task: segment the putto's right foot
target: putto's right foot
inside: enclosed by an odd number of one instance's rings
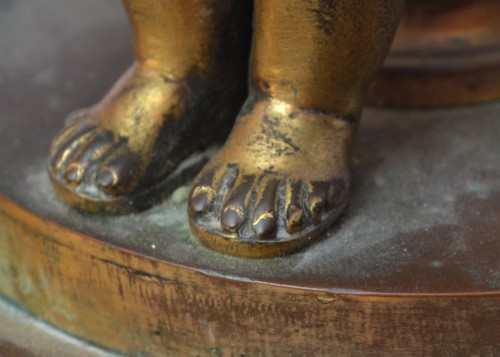
[[[91,211],[120,211],[134,210],[133,206],[144,205],[161,195],[168,178],[182,160],[195,151],[205,147],[216,140],[222,140],[220,127],[229,127],[235,108],[227,110],[225,100],[218,103],[207,103],[206,98],[212,85],[201,78],[189,78],[182,80],[171,80],[160,71],[135,64],[104,100],[95,107],[78,112],[69,117],[65,126],[53,142],[51,150],[51,175],[52,181],[59,194],[72,205]]]
[[[53,185],[60,197],[72,205],[88,211],[122,213],[147,208],[169,194],[179,180],[186,180],[186,171],[194,175],[197,168],[181,163],[195,152],[224,139],[230,129],[247,92],[247,58],[249,50],[249,29],[244,20],[250,16],[247,3],[222,0],[124,0],[132,23],[136,52],[136,62],[99,104],[69,116],[65,126],[52,143],[50,173]]]

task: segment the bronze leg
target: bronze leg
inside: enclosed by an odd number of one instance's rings
[[[135,62],[99,104],[69,117],[65,127],[54,140],[51,152],[51,178],[60,196],[70,203],[87,210],[127,211],[138,207],[146,207],[162,196],[159,191],[164,191],[168,175],[174,171],[179,163],[196,150],[205,147],[228,132],[246,93],[246,70],[247,50],[245,16],[250,17],[248,2],[220,0],[123,0],[131,23],[135,49]]]
[[[193,230],[205,244],[219,251],[242,256],[274,256],[296,250],[324,231],[341,213],[347,202],[349,187],[349,151],[357,123],[360,116],[368,84],[383,61],[395,32],[401,11],[403,0],[257,0],[254,50],[251,62],[251,93],[225,146],[196,179],[190,200],[190,217]]]

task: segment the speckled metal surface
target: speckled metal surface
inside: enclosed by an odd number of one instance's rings
[[[500,104],[435,111],[407,111],[367,110],[357,139],[353,163],[353,192],[349,207],[340,222],[331,229],[328,236],[298,254],[269,260],[247,260],[223,256],[203,248],[189,232],[185,200],[187,188],[180,188],[171,200],[140,214],[120,217],[83,215],[58,201],[51,188],[46,170],[49,143],[68,112],[92,103],[100,97],[127,66],[131,58],[128,31],[120,2],[47,0],[43,1],[1,1],[0,9],[0,193],[41,216],[96,237],[115,247],[129,249],[141,254],[230,278],[324,288],[340,291],[416,294],[491,293],[500,292],[500,120]]]

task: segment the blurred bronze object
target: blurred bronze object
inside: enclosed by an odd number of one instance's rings
[[[400,25],[390,52],[383,69],[372,85],[368,97],[370,104],[420,108],[425,107],[438,107],[486,102],[500,99],[500,0],[407,0]]]

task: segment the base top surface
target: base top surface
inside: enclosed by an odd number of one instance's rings
[[[179,188],[172,199],[143,213],[118,217],[85,215],[61,203],[53,193],[46,170],[49,143],[62,124],[63,117],[72,110],[90,105],[100,98],[130,62],[129,37],[124,15],[118,2],[46,0],[43,4],[30,0],[22,2],[8,2],[0,6],[0,49],[0,97],[1,119],[0,124],[0,193],[40,216],[120,249],[228,278],[359,293],[402,294],[483,294],[500,292],[500,139],[500,104],[434,111],[407,111],[367,110],[356,141],[353,159],[353,193],[346,213],[324,238],[299,253],[282,258],[249,260],[224,256],[205,249],[189,231],[185,200],[189,187]]]

